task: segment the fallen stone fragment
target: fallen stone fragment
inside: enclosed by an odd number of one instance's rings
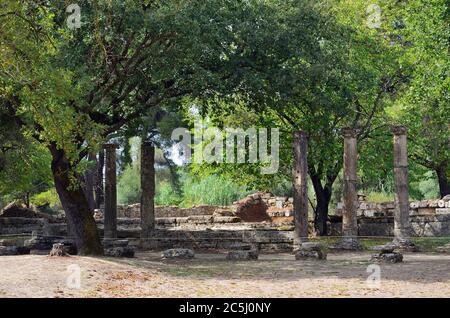
[[[194,251],[190,249],[180,248],[176,248],[172,249],[164,250],[161,256],[164,259],[191,259],[195,257]]]
[[[322,244],[313,242],[303,242],[294,252],[296,261],[297,260],[305,260],[309,259],[326,260],[327,256],[327,253],[325,248]]]
[[[107,248],[104,250],[104,254],[105,256],[114,257],[118,257],[133,258],[135,253],[134,248],[127,246],[123,247],[115,247]]]
[[[64,256],[68,256],[64,248],[64,244],[60,243],[55,243],[57,244],[53,244],[52,250],[50,251],[49,256],[57,256],[61,257]]]
[[[298,260],[306,260],[310,259],[325,260],[327,259],[327,253],[324,251],[314,251],[298,250],[295,254],[295,259]]]
[[[259,255],[258,251],[256,249],[252,249],[250,250],[233,250],[228,252],[226,259],[229,260],[257,260]]]
[[[379,262],[392,263],[398,263],[403,261],[403,256],[401,253],[397,252],[389,252],[385,253],[381,252],[382,253],[372,255],[371,261]]]

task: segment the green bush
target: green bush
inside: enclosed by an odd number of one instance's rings
[[[140,170],[138,166],[134,165],[128,165],[120,176],[118,182],[118,203],[123,204],[131,204],[140,202],[140,195],[141,191],[140,180]]]
[[[156,187],[155,204],[158,205],[168,206],[171,205],[178,205],[182,202],[182,197],[175,192],[169,182],[164,181],[162,182],[158,182],[157,186]]]
[[[229,205],[233,202],[249,194],[249,192],[245,190],[245,187],[238,185],[228,178],[223,176],[211,175],[200,179],[189,177],[184,178],[183,183],[183,200],[181,204],[184,206],[188,206],[204,204],[211,205]]]
[[[61,207],[61,203],[60,203],[58,195],[55,188],[52,188],[47,191],[39,193],[35,195],[30,198],[30,203],[35,205],[36,206],[46,206],[46,205],[53,209],[60,209]]]

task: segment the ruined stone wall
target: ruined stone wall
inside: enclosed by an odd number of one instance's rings
[[[203,205],[199,206],[195,206],[190,208],[182,208],[175,206],[155,206],[155,218],[172,217],[187,217],[197,215],[213,215],[217,209],[223,209],[227,207]],[[127,205],[118,205],[117,210],[118,218],[140,218],[140,205],[138,202],[137,204]]]
[[[450,215],[450,196],[442,199],[415,201],[410,203],[410,216],[423,216],[446,215]],[[380,203],[370,202],[364,200],[360,200],[358,209],[357,210],[357,215],[363,217],[389,217],[394,215],[395,206],[394,202],[384,202]],[[342,216],[342,210],[343,206],[340,202],[335,209],[335,215]]]

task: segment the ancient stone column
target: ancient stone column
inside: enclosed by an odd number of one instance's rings
[[[405,126],[395,126],[391,128],[394,135],[394,168],[395,190],[394,230],[394,243],[401,245],[411,245],[410,238],[410,231],[411,227],[409,217],[409,200],[408,177],[407,148],[407,130]]]
[[[86,196],[90,210],[93,212],[95,208],[95,201],[94,192],[96,172],[96,168],[94,164],[95,163],[96,165],[96,155],[91,153],[89,153],[88,158],[89,164],[93,165],[87,169],[85,173],[85,190]]]
[[[117,146],[114,144],[106,144],[104,147],[106,151],[105,170],[105,186],[104,199],[105,203],[104,220],[104,238],[117,238],[117,196],[116,173],[116,150]]]
[[[346,249],[356,249],[360,248],[357,238],[358,233],[357,218],[358,199],[357,194],[357,144],[356,131],[351,128],[342,128],[342,134],[344,138],[343,173],[344,178],[343,191],[343,208],[342,231],[342,247]]]
[[[105,156],[104,153],[104,149],[100,149],[98,156],[97,167],[97,174],[95,180],[96,183],[95,188],[95,198],[96,208],[99,210],[104,203],[104,177],[103,173]]]
[[[143,142],[141,146],[141,203],[140,207],[141,223],[141,238],[148,238],[155,225],[155,208],[154,204],[155,188],[155,170],[154,166],[155,162],[155,148],[151,142]]]
[[[293,153],[294,157],[293,168],[293,188],[294,222],[295,226],[294,231],[294,245],[298,246],[302,243],[308,241],[308,191],[307,187],[308,165],[307,161],[308,147],[307,134],[303,131],[295,131],[293,134]]]

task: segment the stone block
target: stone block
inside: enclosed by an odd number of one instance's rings
[[[256,249],[252,249],[250,250],[237,250],[229,251],[226,258],[228,260],[257,260],[259,255],[258,251]]]
[[[326,260],[327,256],[326,252],[324,251],[313,251],[303,250],[299,250],[295,252],[295,259],[298,260],[306,260],[313,259],[322,260]]]
[[[51,252],[50,250],[49,256],[68,256],[68,255],[64,248],[64,244],[60,243],[57,243],[53,244],[53,246]]]
[[[383,253],[385,252],[380,252],[382,253],[372,255],[371,261],[389,263],[398,263],[403,261],[403,256],[401,253],[397,252],[389,252]]]
[[[433,215],[435,214],[435,210],[437,209],[433,208],[423,208],[419,207],[418,210],[418,215]]]
[[[133,258],[135,253],[134,248],[127,246],[123,247],[114,247],[106,248],[104,251],[105,256],[114,257],[118,257]]]
[[[190,249],[182,248],[174,248],[172,249],[164,250],[161,256],[163,259],[191,259],[195,257],[194,251]]]
[[[450,213],[450,208],[436,208],[435,211],[436,215],[449,215]]]

